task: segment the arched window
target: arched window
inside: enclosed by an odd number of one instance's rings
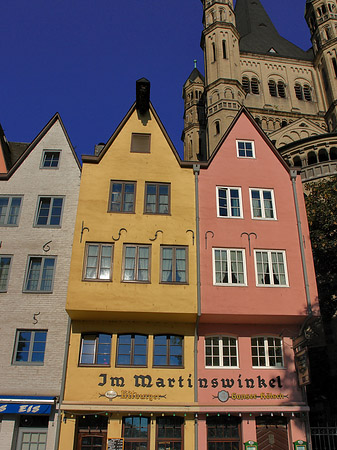
[[[285,83],[283,81],[279,81],[277,85],[278,96],[282,98],[285,98],[286,97],[285,90]]]
[[[269,80],[268,84],[269,88],[270,95],[273,97],[277,97],[277,93],[276,84],[274,80]]]
[[[288,124],[286,120],[282,120],[281,127],[282,128],[286,127]]]
[[[317,156],[315,152],[312,151],[308,153],[308,165],[318,164],[317,163]]]
[[[312,101],[311,90],[309,85],[305,84],[303,87],[303,91],[305,100],[308,101]]]
[[[300,167],[302,166],[302,162],[300,156],[298,156],[298,155],[294,157],[293,160],[293,165],[296,166],[300,166]]]
[[[327,153],[326,149],[320,149],[318,155],[319,162],[321,162],[328,161],[329,159],[328,153]]]
[[[217,121],[215,123],[215,133],[216,135],[220,134],[220,123],[221,122]]]
[[[303,93],[302,86],[298,83],[296,83],[294,87],[295,91],[296,98],[299,100],[303,100]]]
[[[325,31],[325,36],[327,40],[331,39],[330,29],[327,27],[323,30]]]
[[[215,44],[213,41],[212,46],[212,52],[213,62],[217,61],[216,60],[216,51]]]
[[[322,8],[322,13],[325,14],[326,14],[327,10],[326,11],[326,7],[323,3]]]
[[[251,80],[251,92],[254,94],[258,95],[259,93],[259,86],[258,79],[254,77]]]
[[[334,69],[335,77],[337,77],[337,65],[336,58],[333,57],[332,60],[333,67]]]
[[[331,148],[330,153],[330,160],[337,160],[337,149],[336,147],[332,147],[334,148]]]
[[[250,82],[248,77],[243,77],[242,79],[242,83],[244,91],[248,94],[249,92],[250,94]]]
[[[227,59],[226,43],[226,41],[224,40],[222,40],[222,45],[223,55],[223,59]]]
[[[262,123],[261,124],[261,119],[257,117],[256,116],[255,120],[257,124],[261,127]]]

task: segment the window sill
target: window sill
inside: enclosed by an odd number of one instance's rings
[[[179,366],[175,366],[171,365],[173,366],[165,365],[155,365],[153,364],[152,368],[156,368],[171,369],[184,369],[185,367],[183,365]]]
[[[12,365],[19,366],[43,366],[44,364],[44,362],[12,362]]]
[[[60,225],[52,225],[46,224],[48,225],[41,225],[35,224],[34,223],[33,228],[44,228],[57,229],[61,229],[62,226]]]
[[[145,284],[151,284],[151,281],[147,281],[135,280],[121,280],[122,283],[126,283],[126,284],[130,283]]]
[[[89,368],[87,367],[104,368],[110,368],[111,366],[111,364],[84,364],[80,363],[79,362],[78,367],[84,367]]]
[[[184,285],[185,286],[190,284],[187,282],[170,282],[160,281],[159,284],[170,285],[176,285],[176,286],[180,285]]]
[[[107,213],[112,214],[135,214],[135,211],[115,211],[107,210]]]
[[[257,284],[256,287],[269,288],[289,288],[289,285],[272,285],[270,284],[266,285],[268,284],[261,285]]]
[[[243,284],[235,283],[213,283],[214,286],[223,287],[247,287],[248,285],[247,283]]]
[[[238,366],[205,366],[205,369],[209,369],[222,370],[240,369],[240,367]]]
[[[100,279],[82,278],[82,281],[85,282],[107,282],[111,283],[112,281],[112,279]]]

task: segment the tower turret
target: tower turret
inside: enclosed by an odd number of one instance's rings
[[[327,112],[325,118],[330,131],[336,131],[337,127],[337,4],[336,0],[307,0],[305,17],[310,29],[314,53],[314,64],[317,69],[320,79],[326,102],[326,108]]]

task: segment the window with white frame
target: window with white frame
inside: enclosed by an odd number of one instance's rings
[[[56,169],[59,167],[60,155],[61,151],[51,150],[44,150],[42,156],[41,166],[40,167],[44,169]]]
[[[245,253],[243,249],[233,249],[213,248],[213,280],[215,285],[246,285]]]
[[[282,342],[281,338],[273,337],[255,337],[251,339],[252,363],[253,367],[283,367],[283,355]]]
[[[255,219],[276,219],[276,215],[274,197],[274,193],[272,189],[263,189],[251,188],[250,191],[251,206],[252,216]]]
[[[134,245],[126,244],[124,247],[123,272],[123,281],[127,281],[150,282],[150,245]]]
[[[241,199],[241,188],[237,187],[217,187],[217,213],[218,217],[237,218],[243,218],[242,212]]]
[[[8,255],[1,255],[0,258],[0,292],[6,292],[7,290],[8,281],[9,277],[9,273],[11,264],[12,257]]]
[[[238,367],[238,356],[237,339],[233,337],[225,336],[213,336],[205,338],[205,367]]]
[[[0,226],[18,226],[18,220],[21,207],[22,200],[22,196],[0,196]]]
[[[255,150],[254,141],[238,140],[236,141],[237,151],[237,156],[240,158],[255,158]]]
[[[44,362],[47,334],[47,330],[17,330],[15,342],[13,360],[13,364],[23,364],[42,365]]]
[[[255,250],[256,276],[258,286],[288,286],[285,251],[267,250]]]
[[[86,254],[84,271],[83,278],[86,280],[97,280],[108,281],[112,279],[112,272],[113,250],[113,244],[101,243],[86,243]]]
[[[38,204],[37,212],[35,222],[35,226],[48,227],[56,227],[60,226],[63,206],[63,197],[39,197]]]
[[[31,292],[52,292],[53,286],[54,273],[56,264],[56,257],[36,256],[30,256],[28,262],[26,277],[25,278],[24,291]]]

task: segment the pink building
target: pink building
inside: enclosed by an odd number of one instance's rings
[[[198,355],[198,402],[200,406],[198,425],[199,450],[242,449],[247,442],[258,443],[259,450],[272,449],[292,449],[294,441],[308,441],[306,425],[308,407],[305,398],[305,388],[299,386],[292,341],[301,334],[301,327],[311,314],[318,314],[318,299],[301,180],[295,171],[289,168],[247,111],[243,109],[233,122],[207,164],[201,166],[199,177],[200,253],[200,313]]]

